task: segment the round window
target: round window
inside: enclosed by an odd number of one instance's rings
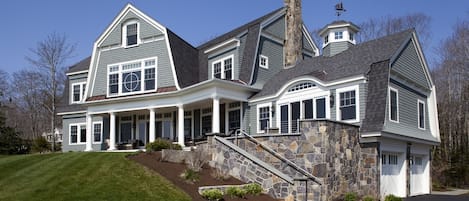
[[[138,90],[139,85],[140,81],[139,76],[136,72],[130,72],[132,73],[128,73],[124,78],[124,86],[126,90],[130,92],[130,91],[134,91]]]

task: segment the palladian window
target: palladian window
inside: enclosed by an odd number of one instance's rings
[[[108,95],[110,96],[131,94],[147,92],[155,91],[156,87],[156,58],[148,58],[150,59],[145,59],[126,63],[114,64],[108,66]]]

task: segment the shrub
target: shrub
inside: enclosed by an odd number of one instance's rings
[[[207,163],[208,161],[208,156],[206,152],[205,152],[201,149],[194,149],[196,150],[192,150],[190,154],[189,152],[189,157],[188,157],[186,162],[188,166],[188,168],[198,172],[202,169],[203,165]]]
[[[261,186],[262,185],[260,185],[256,183],[251,183],[246,185],[242,188],[245,190],[246,190],[247,194],[254,195],[259,195],[261,194],[263,190]]]
[[[201,192],[202,197],[210,201],[218,201],[223,199],[223,192],[221,190],[217,189],[212,189],[208,190],[205,190]]]
[[[41,153],[52,150],[51,149],[50,144],[45,138],[41,136],[35,139],[34,139],[32,148],[34,152],[38,152]]]
[[[392,194],[390,194],[385,197],[385,201],[402,201],[403,199]]]
[[[245,198],[247,194],[247,192],[244,188],[234,187],[230,187],[226,189],[226,194],[230,196],[232,198],[236,197],[241,198]]]
[[[363,201],[374,201],[375,199],[373,197],[369,196],[365,196],[363,199]]]
[[[357,194],[353,192],[350,192],[346,193],[344,197],[344,201],[356,201],[357,199]]]
[[[191,183],[197,182],[200,178],[200,176],[198,172],[191,169],[187,169],[180,175],[182,179],[183,178],[186,182]]]
[[[182,147],[178,144],[172,144],[172,142],[168,140],[164,140],[164,139],[159,138],[152,142],[147,144],[146,147],[147,152],[160,151],[163,149],[169,149],[182,150]]]

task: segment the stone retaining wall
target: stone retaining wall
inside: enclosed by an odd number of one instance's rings
[[[301,122],[300,126],[301,134],[295,135],[282,135],[276,134],[272,135],[254,136],[257,140],[322,180],[324,185],[320,186],[311,181],[295,181],[293,185],[272,174],[268,169],[261,167],[254,162],[245,158],[234,150],[213,139],[209,141],[212,157],[211,165],[222,170],[229,170],[229,174],[246,182],[257,182],[274,197],[284,199],[293,197],[297,200],[305,200],[305,194],[308,200],[336,200],[348,192],[355,192],[361,196],[369,195],[377,198],[379,194],[379,165],[377,144],[359,144],[359,128],[353,125],[325,120],[315,121],[311,120]],[[241,148],[261,160],[293,178],[304,177],[303,175],[248,139],[244,138],[233,142]]]

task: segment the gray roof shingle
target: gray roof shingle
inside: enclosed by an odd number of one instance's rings
[[[175,67],[176,73],[180,87],[183,88],[194,84],[200,81],[199,80],[198,77],[193,75],[198,75],[199,68],[198,67],[199,63],[198,62],[198,50],[194,48],[194,47],[171,31],[171,30],[167,29],[168,36],[169,40],[169,43],[171,47],[173,59]]]
[[[71,66],[67,71],[67,73],[79,72],[80,71],[88,70],[90,65],[91,60],[91,56],[88,57]]]
[[[377,39],[366,42],[353,46],[346,50],[336,55],[330,57],[320,56],[304,60],[294,67],[282,70],[275,75],[268,81],[266,83],[261,91],[252,97],[253,99],[271,95],[275,93],[285,84],[289,81],[297,77],[307,75],[311,75],[323,81],[327,82],[349,77],[361,75],[366,75],[369,71],[372,64],[382,61],[388,60],[394,55],[407,39],[409,39],[414,31],[414,28]]]

